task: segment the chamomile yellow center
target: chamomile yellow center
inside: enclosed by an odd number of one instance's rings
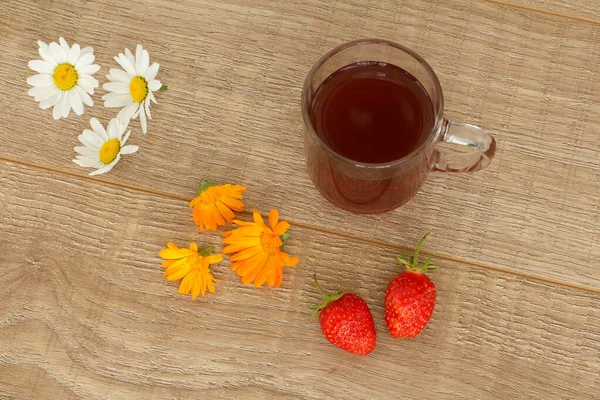
[[[53,75],[53,79],[56,86],[57,87],[62,90],[65,91],[69,90],[76,86],[78,79],[78,74],[74,66],[68,63],[64,63],[58,65],[55,69]]]
[[[117,139],[110,139],[103,144],[101,148],[99,153],[99,157],[100,161],[104,164],[110,164],[117,156],[120,150],[120,141]]]
[[[145,78],[140,76],[136,76],[131,80],[130,85],[130,94],[134,101],[138,103],[142,103],[146,98],[148,94],[148,84]]]

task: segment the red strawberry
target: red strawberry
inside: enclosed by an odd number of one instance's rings
[[[419,242],[415,250],[412,260],[404,255],[395,259],[400,263],[406,266],[406,271],[399,274],[389,283],[385,296],[385,320],[389,332],[393,337],[408,338],[414,338],[423,330],[429,321],[435,306],[436,294],[435,284],[424,274],[429,270],[437,269],[437,266],[431,264],[430,256],[423,265],[418,265],[418,257],[421,246],[430,233],[428,232]]]
[[[360,297],[354,294],[349,293],[343,294],[338,291],[331,295],[324,294],[319,285],[315,273],[314,280],[319,293],[323,296],[323,303],[313,306],[315,310],[313,317],[320,312],[319,319],[322,332],[328,341],[340,348],[354,354],[361,355],[368,355],[373,351],[376,345],[376,334],[373,317],[367,303]]]

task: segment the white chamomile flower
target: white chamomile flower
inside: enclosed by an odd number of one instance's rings
[[[84,108],[83,104],[93,107],[93,102],[89,94],[94,94],[94,88],[98,88],[98,82],[92,75],[97,72],[101,67],[93,63],[95,59],[92,47],[81,48],[77,43],[70,47],[62,36],[58,44],[54,42],[47,44],[38,40],[39,47],[38,51],[43,60],[30,60],[28,66],[39,74],[27,78],[27,83],[33,86],[28,92],[39,104],[42,110],[53,106],[53,119],[68,118],[71,107],[77,115],[83,114]]]
[[[110,82],[104,84],[103,88],[109,92],[102,97],[105,107],[122,107],[117,116],[118,120],[127,122],[131,119],[136,119],[139,115],[143,133],[147,133],[147,118],[151,120],[150,107],[150,101],[157,103],[153,93],[162,87],[161,82],[155,79],[159,69],[159,63],[149,64],[149,53],[138,43],[135,56],[126,47],[125,54],[121,53],[114,58],[124,70],[114,68],[110,69],[107,77]]]
[[[124,136],[124,133],[127,128],[127,123],[122,123],[116,118],[111,119],[106,130],[104,128],[96,118],[91,118],[90,123],[92,130],[85,129],[78,137],[79,141],[85,146],[78,146],[73,149],[79,154],[73,161],[83,167],[98,168],[88,175],[98,175],[110,171],[119,160],[122,154],[130,154],[135,153],[138,149],[138,145],[124,145],[131,134],[129,130]]]

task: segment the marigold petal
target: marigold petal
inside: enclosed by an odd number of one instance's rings
[[[192,287],[194,280],[194,271],[190,272],[190,273],[183,277],[180,284],[177,292],[184,295],[189,293]]]
[[[199,207],[195,207],[197,208],[194,208],[192,213],[193,219],[196,225],[198,225],[202,233],[203,231],[204,233],[205,225],[204,220],[202,216],[202,213]]]
[[[215,204],[218,210],[227,223],[231,223],[234,218],[235,215],[232,210],[228,207],[221,201],[217,201]]]
[[[228,196],[224,196],[219,199],[221,202],[234,211],[239,212],[243,211],[244,209],[244,203],[240,200],[233,197]],[[241,200],[241,195],[239,197]]]
[[[278,262],[277,257],[273,256],[274,255],[269,255],[266,261],[262,267],[263,268],[256,268],[249,274],[247,276],[248,283],[254,281],[261,272],[266,271],[263,273],[267,274],[270,269],[274,269]],[[258,287],[260,286],[256,286],[256,282],[254,287]]]
[[[205,224],[206,229],[211,230],[213,231],[217,229],[217,224],[214,213],[209,209],[205,209],[202,213],[202,217]]]
[[[291,257],[286,253],[281,251],[280,256],[284,265],[288,267],[292,267],[298,264],[299,260],[299,257],[293,256],[295,257]]]
[[[280,236],[282,235],[289,229],[290,225],[287,221],[280,221],[273,229],[273,234],[276,236]]]
[[[197,253],[198,251],[198,247],[196,242],[191,242],[189,248],[190,252]]]
[[[265,225],[261,215],[256,209],[254,210],[253,211],[253,217],[254,223],[258,225],[263,226]]]
[[[281,266],[278,266],[275,272],[275,280],[274,285],[277,289],[281,285],[283,277],[283,270]]]
[[[221,254],[214,254],[204,257],[204,261],[205,261],[209,264],[214,264],[218,263],[222,261],[223,257]]]
[[[209,270],[203,270],[200,274],[200,285],[201,293],[202,297],[204,297],[206,292],[207,282],[207,276],[210,276],[210,273],[207,271]]]
[[[189,204],[190,208],[199,206],[201,203],[201,196],[197,196],[197,197],[191,200]]]
[[[268,259],[268,253],[263,253],[255,257],[237,262],[232,265],[232,269],[236,271],[239,276],[245,276],[252,273],[256,269],[262,269],[262,268]]]
[[[159,252],[159,256],[164,259],[180,259],[188,256],[188,249],[178,249],[166,248],[168,249],[163,249]]]
[[[221,251],[225,254],[237,253],[246,249],[256,247],[260,247],[261,245],[260,237],[245,237],[238,240],[226,240],[229,238],[226,238],[222,241],[226,244],[229,244]]]
[[[170,266],[165,272],[166,279],[170,281],[177,280],[178,280],[182,278],[187,274],[188,274],[192,266],[188,263],[182,263],[184,264]]]
[[[216,292],[215,291],[215,287],[213,283],[213,279],[209,279],[207,283],[209,291],[212,293]]]
[[[212,213],[216,223],[220,226],[224,226],[226,225],[226,221],[223,216],[216,203],[216,202],[210,205],[211,214]]]
[[[256,246],[249,247],[242,250],[231,255],[230,260],[233,261],[238,261],[257,256],[259,254],[263,253],[264,249],[260,246],[260,241],[259,244]]]
[[[278,210],[274,208],[270,210],[269,217],[268,216],[269,226],[273,229],[274,229],[278,222],[279,216]]]
[[[177,261],[178,260],[166,260],[162,262],[162,266],[165,268],[167,268],[171,266],[171,265]]]
[[[201,283],[202,285],[200,278],[201,273],[197,273],[192,285],[191,292],[192,299],[194,299],[198,297],[198,296],[201,292]]]

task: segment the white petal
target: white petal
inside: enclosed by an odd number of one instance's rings
[[[54,105],[53,112],[53,118],[56,120],[60,119],[62,114],[62,101],[63,97],[67,94],[61,91],[57,100],[56,104]]]
[[[94,132],[86,128],[83,133],[78,136],[79,141],[85,146],[94,150],[99,150],[104,143],[100,137]]]
[[[98,88],[98,81],[94,78],[88,75],[80,75],[79,79],[77,84],[87,91],[88,93],[93,94],[94,92],[94,88]]]
[[[109,139],[120,138],[120,127],[118,122],[116,118],[112,118],[109,122],[108,126],[107,127],[107,131]]]
[[[28,64],[29,68],[41,74],[52,74],[54,71],[54,67],[49,63],[45,61],[39,60],[31,60]]]
[[[104,166],[104,164],[98,160],[99,161],[95,161],[90,157],[77,156],[79,157],[78,159],[74,159],[73,162],[83,167],[92,168],[100,168]]]
[[[44,93],[39,94],[34,97],[35,101],[40,102],[45,100],[53,96],[59,96],[61,91],[61,90],[55,87],[44,87],[40,89],[45,89]]]
[[[92,64],[90,65],[84,66],[80,71],[81,74],[93,75],[94,74],[100,69],[100,66],[97,64]]]
[[[147,124],[145,112],[142,110],[140,113],[140,119],[142,130],[143,134],[147,133]],[[142,108],[142,105],[140,105],[140,108]]]
[[[71,160],[78,165],[84,167],[91,167],[91,165],[87,164],[89,163],[76,159]]]
[[[80,57],[84,55],[89,53],[93,53],[93,51],[94,51],[92,47],[86,47],[82,49],[81,48]]]
[[[43,86],[35,86],[31,88],[27,92],[29,96],[34,97],[38,96],[43,95],[50,92],[53,89]]]
[[[64,38],[60,37],[59,39],[59,43],[64,53],[68,60],[68,56],[70,52],[70,48],[68,44]]]
[[[75,148],[74,146],[74,151],[84,156],[92,157],[96,157],[98,156],[98,152],[94,149],[83,146],[76,146]]]
[[[136,70],[139,75],[144,76],[148,68],[149,64],[149,54],[147,50],[144,50],[142,46],[138,44],[137,48],[136,49]]]
[[[148,81],[153,81],[156,76],[159,70],[159,64],[155,62],[148,68],[146,72],[145,79]]]
[[[92,147],[100,147],[104,144],[104,140],[102,135],[97,133],[94,131],[89,129],[85,129],[78,137],[84,139],[89,143],[93,145]]]
[[[162,84],[160,81],[156,80],[151,80],[149,84],[149,88],[151,91],[155,91],[159,90],[162,86]]]
[[[123,107],[131,103],[133,100],[129,94],[117,94],[116,96],[108,98],[104,103],[105,108],[106,107]]]
[[[62,103],[61,108],[62,106],[62,116],[63,118],[67,118],[69,116],[71,108],[71,104],[70,102],[69,95],[66,91],[62,97],[61,101]]]
[[[40,49],[41,48],[48,49],[48,44],[47,44],[44,42],[40,40],[38,40],[37,43]]]
[[[57,89],[55,89],[55,90],[51,92],[51,95],[44,99],[40,101],[40,108],[42,109],[46,109],[56,105],[59,100],[61,95],[61,91]]]
[[[114,68],[113,68],[109,70],[109,75],[107,75],[107,78],[112,81],[119,81],[124,82],[128,84],[130,83],[134,76],[134,75],[128,73],[122,70]]]
[[[134,145],[128,145],[121,148],[121,154],[132,154],[138,151],[139,147],[140,146]]]
[[[48,46],[44,48],[40,47],[38,50],[40,55],[44,61],[48,62],[52,67],[57,67],[58,63],[54,58],[50,52]]]
[[[124,136],[121,141],[121,146],[122,146],[126,143],[130,136],[131,132],[132,131],[128,131]]]
[[[82,70],[82,68],[91,64],[92,64],[95,59],[95,57],[93,53],[87,53],[85,54],[80,56],[75,65],[76,70],[78,71]]]
[[[150,99],[148,98],[144,101],[145,111],[147,115],[148,119],[152,119],[150,112]]]
[[[42,86],[46,87],[50,86],[54,86],[54,81],[51,75],[45,74],[40,74],[32,76],[31,76],[27,78],[27,83],[33,86]]]
[[[154,93],[150,91],[149,93],[149,97],[152,101],[153,102],[156,104],[158,104],[158,103],[155,98],[153,94]]]
[[[73,65],[75,65],[80,56],[80,50],[81,52],[80,45],[76,43],[71,47],[68,57],[68,62]]]
[[[83,104],[81,98],[79,94],[76,90],[73,90],[69,91],[69,99],[71,106],[76,114],[78,115],[82,115],[84,110]]]
[[[51,42],[49,46],[49,50],[54,59],[56,60],[58,64],[65,63],[66,61],[66,56],[60,45],[54,42]]]
[[[136,62],[135,58],[132,53],[127,47],[125,50],[125,55],[127,59],[131,64],[134,69],[136,68]],[[137,72],[136,70],[136,74],[137,76]]]
[[[75,88],[79,94],[81,98],[83,103],[88,106],[92,107],[94,105],[93,101],[89,95],[85,90],[85,89],[78,85]]]
[[[120,159],[120,154],[118,154],[114,160],[109,164],[89,174],[90,176],[101,174],[108,172],[117,164]]]
[[[142,104],[136,103],[135,103],[137,107],[136,110],[132,116],[131,119],[137,119],[137,118],[142,110],[143,109]]]
[[[119,64],[126,72],[135,76],[136,72],[130,61],[128,60],[126,56],[121,53],[120,52],[119,56],[115,57],[115,59]]]
[[[108,140],[108,135],[105,129],[102,125],[95,117],[90,120],[90,124],[94,132],[100,136],[104,142]]]
[[[142,60],[138,69],[138,73],[144,77],[146,73],[149,66],[149,54],[147,50],[142,51]]]
[[[120,110],[117,116],[118,119],[123,122],[127,122],[127,123],[131,120],[133,115],[138,108],[138,104],[134,102],[132,102],[132,103],[125,107]]]
[[[103,85],[103,88],[107,91],[116,93],[121,94],[129,94],[129,86],[127,83],[123,82],[108,82]]]

